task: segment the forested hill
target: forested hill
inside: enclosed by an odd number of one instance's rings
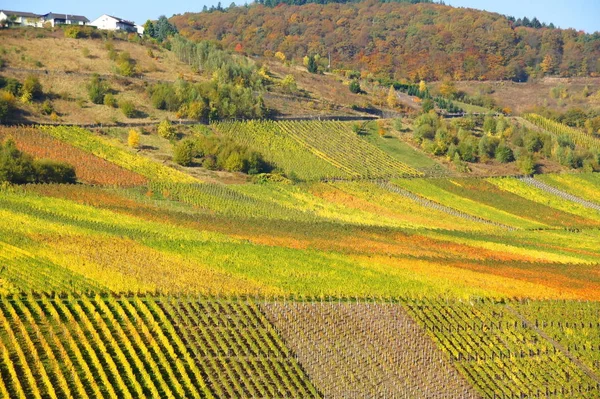
[[[282,3],[273,8],[258,4],[240,7],[230,7],[226,10],[174,16],[171,20],[183,35],[196,39],[218,40],[226,48],[251,55],[271,55],[278,51],[300,63],[305,56],[318,54],[325,58],[331,52],[333,69],[352,69],[416,80],[424,79],[428,81],[449,78],[457,80],[493,80],[508,79],[522,81],[531,76],[551,75],[574,76],[600,76],[600,33],[588,34],[574,30],[525,27],[502,15],[483,11],[427,3],[413,4],[368,0],[364,2],[292,5]]]

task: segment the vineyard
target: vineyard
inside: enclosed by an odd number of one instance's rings
[[[377,147],[361,139],[350,130],[350,126],[341,122],[259,122],[243,122],[221,123],[214,126],[220,133],[239,141],[244,144],[260,149],[266,148],[270,160],[288,173],[293,172],[302,178],[309,180],[328,178],[383,178],[403,176],[417,176],[421,173],[405,164],[396,160]],[[315,157],[320,161],[314,163]]]
[[[123,168],[143,176],[150,180],[165,181],[187,183],[194,183],[198,181],[188,175],[150,160],[144,157],[136,155],[119,147],[117,143],[111,143],[109,139],[97,136],[82,128],[61,126],[59,127],[43,127],[42,131],[59,140],[117,165]]]
[[[573,302],[563,308],[564,302],[496,303],[484,300],[468,303],[451,303],[440,300],[423,300],[419,301],[408,301],[407,306],[410,314],[433,335],[437,343],[458,368],[485,397],[570,398],[586,398],[597,397],[600,393],[600,377],[596,371],[581,365],[581,359],[589,360],[585,347],[586,340],[590,352],[597,350],[598,340],[593,344],[585,338],[588,328],[596,335],[598,327],[598,309],[597,304]],[[550,327],[549,332],[570,324],[572,328],[574,346],[568,347],[546,335],[545,330]],[[562,313],[562,322],[557,320],[557,309]],[[537,311],[545,307],[548,313]],[[578,347],[582,352],[573,352]],[[528,320],[528,315],[536,318]],[[588,317],[579,318],[580,314]]]
[[[12,137],[19,149],[37,158],[54,160],[67,163],[75,167],[76,174],[79,181],[89,184],[126,187],[146,184],[148,180],[140,175],[94,155],[87,151],[72,146],[34,128],[24,127],[20,128],[0,128],[0,142]]]
[[[541,175],[534,178],[423,178],[400,159],[353,133],[347,124],[336,122],[252,122],[215,123],[214,130],[259,151],[289,178],[233,180],[233,184],[205,183],[166,162],[161,164],[107,136],[72,127],[16,128],[0,130],[0,138],[13,137],[19,148],[35,156],[74,164],[80,184],[0,185],[0,398],[119,398],[126,397],[215,398],[479,398],[483,399],[600,398],[600,179],[594,173]]]
[[[82,295],[21,294],[0,296],[0,357],[0,391],[4,397],[26,398],[33,397],[67,398],[126,397],[226,398],[241,397],[333,398],[364,397],[469,398],[596,398],[600,388],[598,350],[599,305],[590,302],[524,301],[497,302],[483,299],[470,302],[427,299],[419,300],[410,299],[347,301],[300,298],[290,300],[180,296],[86,294]]]
[[[321,302],[313,303],[283,302],[265,303],[262,307],[290,346],[298,355],[299,360],[315,383],[328,398],[401,397],[422,398],[479,398],[477,394],[456,371],[451,364],[436,347],[434,343],[400,306],[390,304]]]
[[[548,119],[536,114],[525,114],[522,118],[551,133],[552,135],[557,136],[565,135],[572,139],[575,144],[587,149],[590,150],[600,151],[600,138],[594,136],[577,129],[552,120]]]

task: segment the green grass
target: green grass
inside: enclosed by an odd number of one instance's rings
[[[435,168],[442,170],[442,166],[434,160],[428,157],[423,153],[413,148],[408,144],[398,138],[388,134],[382,137],[377,132],[377,124],[374,122],[370,122],[365,125],[365,128],[359,137],[380,149],[393,158],[414,168],[420,170],[426,170]]]

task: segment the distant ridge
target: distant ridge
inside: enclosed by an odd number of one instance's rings
[[[216,40],[226,48],[250,55],[272,56],[277,51],[301,64],[304,56],[318,54],[324,58],[331,54],[333,69],[345,69],[366,71],[375,75],[429,81],[450,78],[456,80],[503,80],[524,81],[531,77],[549,75],[566,76],[600,76],[600,34],[587,34],[571,29],[566,30],[529,24],[523,26],[523,20],[485,11],[429,3],[411,4],[369,0],[360,2],[294,5],[281,3],[274,7],[258,4],[199,13],[188,13],[170,18],[181,33],[189,38]]]

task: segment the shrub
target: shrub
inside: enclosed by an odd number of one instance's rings
[[[76,183],[76,174],[73,166],[63,163],[47,160],[34,161],[35,182],[40,183],[67,183],[71,184]]]
[[[117,58],[117,71],[120,75],[124,76],[129,77],[134,75],[135,63],[131,58],[129,52],[122,52]]]
[[[114,108],[117,107],[118,104],[116,98],[111,94],[109,93],[104,96],[104,100],[103,101],[104,105]]]
[[[499,139],[492,136],[484,135],[479,141],[478,147],[479,153],[482,157],[493,158],[495,157],[497,148],[499,144]]]
[[[0,124],[4,123],[11,118],[15,105],[16,100],[14,95],[10,92],[2,90],[0,90]]]
[[[34,161],[31,156],[18,150],[13,140],[9,139],[4,144],[0,144],[0,182],[4,181],[16,184],[35,183],[76,183],[76,176],[74,168],[67,164],[46,160]]]
[[[194,158],[197,154],[196,148],[194,141],[188,139],[180,142],[176,144],[174,148],[174,152],[173,161],[178,164],[184,166],[190,166],[192,163]]]
[[[91,80],[88,85],[88,94],[90,101],[95,104],[103,104],[109,88],[105,81],[101,79],[98,74],[94,74]]]
[[[349,89],[352,93],[359,94],[363,91],[362,90],[360,84],[358,80],[354,80],[350,83],[349,88]]]
[[[119,103],[119,107],[125,116],[129,118],[133,118],[135,117],[137,113],[135,107],[135,105],[130,101],[126,100],[124,101],[120,101]]]
[[[169,140],[174,140],[177,136],[177,132],[174,126],[173,126],[167,118],[159,123],[157,131],[159,136]]]
[[[40,99],[43,95],[42,85],[37,77],[33,75],[28,75],[25,80],[21,89],[21,93],[23,97],[28,97],[33,100]]]
[[[434,109],[434,103],[431,99],[427,99],[423,101],[422,106],[422,112],[424,113],[428,113],[432,110]]]
[[[240,172],[244,170],[244,164],[243,160],[241,156],[238,152],[232,152],[227,158],[224,163],[223,168],[228,171],[235,172]]]
[[[5,91],[10,92],[13,96],[17,96],[19,95],[21,91],[22,85],[19,81],[13,78],[6,78],[1,86]]]
[[[86,58],[90,58],[90,52],[89,48],[85,47],[83,47],[81,51],[82,55]]]
[[[398,118],[394,120],[394,129],[400,132],[401,131],[402,131],[404,127],[401,118]]]
[[[52,104],[49,100],[45,100],[42,104],[41,109],[41,113],[45,115],[51,115],[54,111],[53,105]]]

